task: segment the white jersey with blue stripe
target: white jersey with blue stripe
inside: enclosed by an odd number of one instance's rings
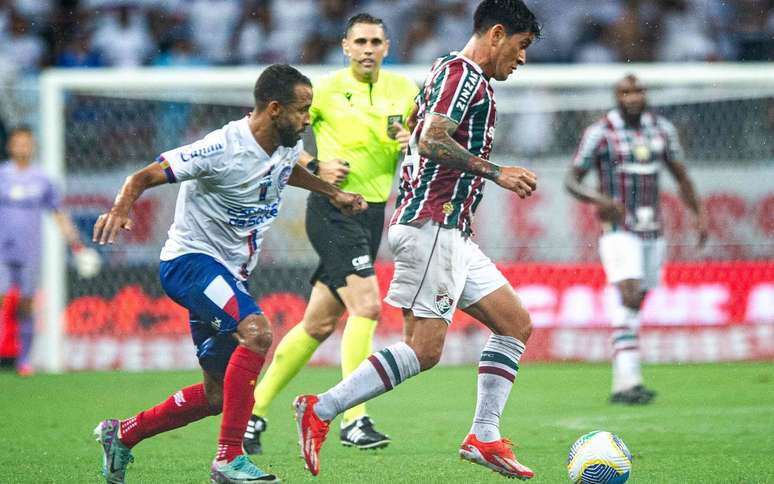
[[[278,215],[281,203],[281,195],[303,148],[301,140],[292,148],[279,146],[270,157],[259,145],[250,130],[247,118],[231,122],[194,143],[162,153],[158,159],[165,171],[170,183],[181,182],[176,204],[174,221],[168,232],[169,237],[161,252],[161,260],[168,261],[185,254],[200,253],[212,256],[239,278],[245,280],[256,264],[263,234]]]

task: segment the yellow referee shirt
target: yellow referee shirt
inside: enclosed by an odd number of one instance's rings
[[[376,83],[360,82],[354,77],[350,68],[345,68],[314,82],[314,94],[310,113],[319,159],[325,161],[337,158],[348,161],[351,169],[342,186],[343,190],[361,194],[369,202],[385,202],[389,196],[400,152],[399,143],[389,137],[388,127],[395,120],[404,125],[413,108],[418,89],[415,83],[407,77],[382,70]]]

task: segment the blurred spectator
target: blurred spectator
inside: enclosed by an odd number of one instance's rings
[[[614,44],[617,48],[618,54],[617,60],[621,62],[645,62],[652,61],[654,57],[654,44],[657,33],[657,27],[648,21],[641,8],[642,1],[638,0],[625,0],[623,10],[609,26]]]
[[[672,62],[716,60],[719,54],[716,45],[710,37],[708,29],[710,23],[708,17],[697,7],[697,3],[686,0],[660,0],[659,25],[659,34],[658,45],[656,49],[656,60]]]
[[[232,39],[232,50],[236,52],[238,63],[249,64],[273,63],[284,59],[284,46],[278,43],[269,0],[250,0],[244,2],[242,11]]]
[[[438,18],[433,10],[428,8],[419,10],[410,22],[410,26],[403,43],[404,51],[403,61],[407,63],[426,64],[432,63],[435,59],[449,51],[450,47],[442,43],[441,38],[437,35],[438,27]]]
[[[60,67],[75,68],[100,67],[104,67],[105,64],[100,53],[92,47],[90,36],[87,33],[83,32],[75,35],[65,43],[64,47],[56,59],[56,66]]]
[[[41,65],[45,52],[45,44],[40,36],[31,31],[30,24],[26,19],[16,12],[12,12],[10,16],[10,31],[0,45],[0,56],[5,58],[12,68],[22,74],[28,74],[37,72]]]
[[[283,46],[283,62],[302,62],[301,56],[304,43],[309,33],[316,29],[317,0],[272,0],[271,5],[271,16],[274,28],[273,34],[278,45]]]
[[[209,63],[217,65],[227,64],[232,61],[231,43],[232,35],[237,25],[240,12],[240,2],[236,0],[192,0],[189,5],[189,22],[193,36],[193,44]]]
[[[774,0],[736,0],[736,17],[734,23],[736,27],[736,42],[738,46],[738,56],[740,60],[753,61],[770,61],[774,56]]]
[[[453,48],[460,49],[465,45],[471,36],[473,29],[472,25],[473,11],[469,8],[471,5],[475,7],[475,3],[456,0],[438,0],[437,14],[439,18],[438,23],[437,33],[440,43],[449,49]]]
[[[472,15],[478,1],[470,0],[0,0],[0,65],[16,63],[8,58],[9,40],[15,28],[14,58],[23,59],[22,69],[29,72],[50,64],[79,66],[196,65],[261,64],[278,62],[305,63],[338,63],[344,19],[361,10],[384,19],[393,54],[390,62],[428,63],[455,45],[461,45],[471,33]],[[742,60],[771,60],[774,47],[774,0],[533,0],[531,6],[544,22],[544,38],[529,50],[531,62],[588,62]],[[91,46],[83,40],[91,36]],[[179,27],[188,33],[180,36]]]
[[[341,41],[344,36],[344,31],[349,12],[353,9],[350,0],[320,0],[314,29],[304,42],[301,59],[303,63],[318,64],[341,64],[344,59],[341,46]]]
[[[136,67],[145,64],[151,52],[156,47],[152,45],[145,17],[142,12],[128,2],[120,2],[96,19],[97,28],[92,37],[92,44],[103,56],[104,60],[108,65],[118,67]]]
[[[414,0],[365,0],[358,3],[357,12],[366,12],[375,17],[382,19],[386,28],[386,33],[387,37],[390,41],[390,47],[391,55],[386,57],[384,63],[392,63],[404,58],[404,51],[403,42],[408,26],[407,18],[414,14],[417,2]]]
[[[619,60],[619,54],[616,47],[616,41],[613,29],[610,25],[599,23],[595,23],[588,28],[580,42],[578,47],[572,60],[582,63],[611,63]]]
[[[203,66],[207,64],[206,60],[198,54],[187,32],[183,29],[179,29],[175,35],[171,35],[168,39],[168,43],[156,56],[152,61],[152,65],[162,67],[188,67]]]

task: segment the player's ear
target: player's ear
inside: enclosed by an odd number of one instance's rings
[[[489,31],[490,40],[491,46],[495,47],[500,44],[501,41],[506,37],[507,37],[505,29],[502,24],[495,24]]]
[[[389,39],[385,39],[385,50],[384,57],[387,57],[389,54],[390,45],[390,41]]]
[[[266,108],[268,113],[272,118],[276,117],[280,114],[281,110],[281,105],[279,101],[275,100],[273,100],[267,104],[267,108]]]
[[[349,46],[348,42],[346,38],[343,38],[341,42],[342,50],[345,56],[350,57]]]

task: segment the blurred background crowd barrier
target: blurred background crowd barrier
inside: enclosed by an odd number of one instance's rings
[[[498,120],[493,159],[504,164],[517,163],[538,172],[541,188],[524,202],[489,183],[474,226],[478,243],[498,263],[533,315],[536,331],[526,357],[543,360],[608,359],[609,320],[618,307],[616,293],[605,285],[596,247],[599,228],[592,210],[564,194],[562,181],[584,128],[613,106],[612,83],[629,71],[643,78],[651,107],[675,123],[686,151],[686,162],[710,217],[710,242],[705,249],[697,251],[691,217],[665,174],[662,197],[669,260],[663,286],[650,294],[643,312],[643,354],[647,361],[708,361],[774,358],[774,70],[769,63],[774,45],[774,2],[751,0],[708,1],[700,0],[543,0],[532,5],[545,25],[545,38],[528,50],[528,65],[506,83],[496,83]],[[293,62],[314,79],[344,65],[339,46],[345,19],[358,10],[384,17],[393,44],[387,67],[404,73],[421,83],[434,56],[464,46],[476,2],[392,0],[369,1],[323,0],[60,1],[0,0],[0,136],[14,124],[32,124],[40,141],[40,160],[64,191],[66,205],[84,234],[89,234],[96,216],[109,207],[124,178],[166,149],[187,143],[249,112],[259,63]],[[54,230],[48,230],[38,326],[37,362],[51,370],[102,368],[194,368],[186,313],[162,295],[158,280],[158,255],[173,215],[176,185],[148,191],[137,203],[134,214],[136,228],[113,247],[100,249],[105,263],[102,274],[89,281],[78,279]],[[251,279],[251,291],[275,324],[277,339],[300,319],[309,290],[307,281],[317,261],[304,232],[304,192],[289,190],[282,214],[266,237],[258,267]],[[449,334],[445,363],[474,362],[486,334],[462,313]],[[401,337],[400,313],[385,305],[376,347]],[[316,364],[337,363],[338,335],[334,335],[313,358]],[[383,243],[377,271],[384,291],[391,272],[391,256]]]

